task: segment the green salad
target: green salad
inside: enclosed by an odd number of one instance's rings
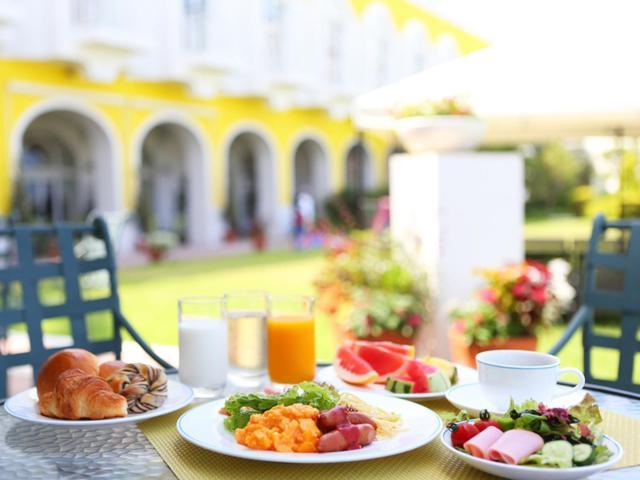
[[[552,408],[532,400],[516,405],[512,400],[509,408],[504,415],[494,415],[483,409],[479,418],[472,418],[464,411],[450,416],[448,428],[451,432],[452,447],[469,454],[491,460],[545,467],[566,468],[584,466],[606,462],[613,454],[602,442],[603,434],[600,428],[602,417],[593,397],[587,393],[581,403],[571,408]],[[518,431],[518,435],[511,435],[515,442],[521,439],[532,445],[531,451],[524,456],[513,459],[508,445],[493,443],[490,449],[486,442],[471,441],[489,427],[496,433],[489,433],[484,436],[492,436],[498,440],[502,434]]]
[[[224,413],[228,415],[224,422],[225,428],[232,432],[239,428],[244,428],[249,422],[251,415],[262,413],[278,405],[288,406],[295,404],[302,404],[309,405],[322,411],[331,409],[337,405],[339,400],[339,394],[333,386],[310,381],[306,381],[293,386],[280,394],[248,393],[240,393],[230,396],[225,402]]]

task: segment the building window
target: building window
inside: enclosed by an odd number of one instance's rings
[[[265,11],[266,43],[269,66],[272,71],[282,71],[284,67],[284,61],[283,54],[285,9],[284,0],[265,0]]]
[[[118,0],[72,0],[71,7],[71,19],[73,24],[84,27],[93,27],[102,25],[115,27],[122,26],[123,17],[122,14],[122,3]]]
[[[328,58],[328,78],[331,84],[339,84],[343,79],[342,64],[343,66],[343,46],[344,30],[342,24],[336,21],[332,21],[329,26]]]
[[[207,34],[207,26],[208,0],[184,0],[184,7],[186,20],[185,31],[185,49],[191,52],[201,52],[206,51],[208,47]]]

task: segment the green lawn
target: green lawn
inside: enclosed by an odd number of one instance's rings
[[[313,280],[322,265],[323,253],[319,251],[303,252],[275,251],[230,257],[164,263],[120,270],[119,281],[121,300],[124,313],[147,341],[158,344],[177,344],[177,301],[180,297],[194,295],[216,295],[235,290],[266,290],[275,293],[295,293],[310,294],[314,293]],[[541,235],[588,235],[590,224],[588,220],[565,218],[558,218],[544,221],[538,220],[528,221],[525,228],[527,237]],[[330,360],[335,350],[335,343],[328,318],[317,317],[317,357],[322,360]],[[614,365],[618,362],[615,352],[602,351],[595,354],[594,363],[596,374],[609,378],[615,377]],[[582,349],[578,334],[560,355],[563,365],[582,368]],[[541,334],[539,349],[545,351],[561,336],[563,327],[559,326]],[[68,329],[55,320],[45,329],[50,332],[67,333]],[[640,355],[638,353],[636,373],[640,382]],[[106,333],[99,327],[92,330],[100,335]],[[609,328],[608,333],[616,335],[616,329]]]
[[[589,238],[591,232],[592,220],[588,218],[557,214],[553,216],[526,218],[524,232],[526,240],[560,239],[565,240],[585,240]]]

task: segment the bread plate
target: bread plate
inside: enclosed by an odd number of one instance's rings
[[[372,393],[410,400],[425,400],[445,398],[447,391],[423,393],[394,393],[385,389],[385,385],[372,383],[367,385],[355,385],[347,383],[340,379],[337,374],[333,365],[321,369],[317,372],[316,379],[333,385],[341,391],[349,391],[360,394],[363,393]],[[458,385],[476,382],[478,381],[477,371],[472,368],[462,365],[456,364],[458,371],[458,381],[452,388]]]
[[[194,397],[193,390],[188,386],[176,381],[168,380],[168,393],[164,404],[158,408],[144,413],[132,414],[122,417],[99,420],[68,420],[52,418],[41,415],[39,411],[37,395],[35,387],[14,395],[6,401],[4,407],[8,414],[14,417],[37,424],[70,427],[81,427],[86,428],[107,427],[120,424],[135,423],[170,413],[180,409],[192,402]]]
[[[445,448],[459,459],[476,469],[496,476],[513,480],[574,480],[587,477],[611,468],[622,458],[623,450],[620,444],[607,435],[603,436],[603,442],[612,452],[611,458],[605,462],[586,466],[565,468],[540,467],[523,465],[513,465],[479,458],[458,450],[452,446],[451,433],[448,429],[444,429],[441,434],[440,439]]]
[[[237,443],[233,434],[225,429],[223,423],[225,416],[218,412],[225,405],[225,400],[221,399],[204,404],[191,409],[182,415],[177,422],[178,432],[184,439],[200,447],[229,456],[268,462],[314,464],[352,462],[380,458],[398,454],[418,448],[434,440],[442,428],[442,421],[436,413],[421,405],[392,397],[366,393],[358,393],[358,397],[373,406],[399,413],[402,418],[402,429],[392,437],[376,440],[371,444],[359,449],[327,453],[293,453],[257,450],[251,449]]]

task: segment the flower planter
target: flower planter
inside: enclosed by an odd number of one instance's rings
[[[415,116],[396,119],[396,133],[400,141],[409,153],[439,152],[447,152],[473,149],[480,143],[485,131],[485,125],[481,120],[473,116],[457,115],[443,115],[439,116]]]
[[[505,340],[493,340],[485,345],[471,344],[470,346],[466,341],[463,333],[456,329],[452,328],[448,332],[450,350],[453,360],[458,363],[476,368],[475,356],[483,351],[494,350],[512,349],[523,350],[536,351],[537,347],[537,338],[532,335],[520,337],[512,337]]]

